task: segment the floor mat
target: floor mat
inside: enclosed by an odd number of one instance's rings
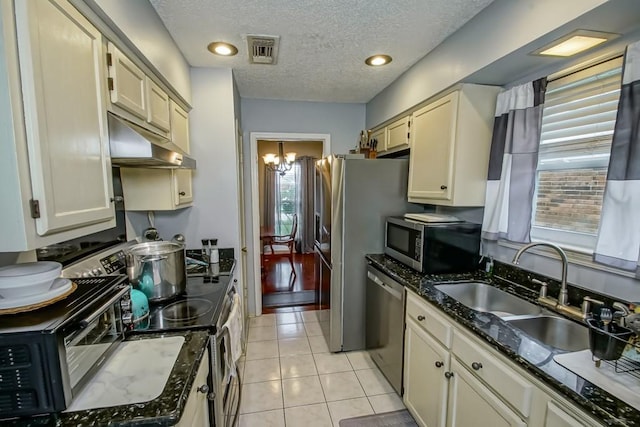
[[[341,427],[417,427],[416,423],[409,412],[406,410],[399,410],[401,411],[396,411],[379,414],[363,416],[340,420],[338,425]]]
[[[263,307],[277,307],[297,305],[313,304],[317,302],[316,298],[317,294],[315,290],[308,290],[304,291],[280,292],[269,293],[263,295]]]

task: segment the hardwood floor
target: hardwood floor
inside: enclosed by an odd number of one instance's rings
[[[274,313],[315,310],[322,309],[317,302],[317,288],[314,259],[314,254],[293,254],[293,270],[287,254],[264,255],[262,259],[262,276],[263,314]]]

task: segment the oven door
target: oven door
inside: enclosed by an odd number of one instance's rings
[[[385,244],[384,253],[418,271],[423,271],[423,249],[425,225],[405,220],[401,218],[391,217],[387,218],[385,230]]]
[[[222,328],[210,341],[210,353],[212,366],[211,375],[212,386],[214,391],[213,400],[213,407],[211,411],[211,426],[230,427],[236,425],[239,414],[240,396],[240,379],[237,370],[237,366],[231,366],[228,361],[230,358],[227,353],[227,340],[229,340],[229,332],[227,328]]]
[[[67,371],[63,378],[68,378],[68,386],[74,396],[101,366],[124,338],[124,326],[122,320],[121,300],[129,293],[129,287],[124,287],[108,297],[104,302],[78,322],[73,324],[63,332],[64,351],[66,363],[63,367]]]

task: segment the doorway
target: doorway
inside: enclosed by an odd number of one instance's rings
[[[298,311],[316,309],[318,284],[315,272],[313,249],[313,181],[315,160],[326,156],[330,151],[330,136],[323,134],[277,134],[251,133],[252,167],[253,243],[256,316],[265,313]],[[291,169],[283,174],[277,173],[268,176],[262,156],[268,153],[279,154],[279,143],[283,143],[283,153],[296,152],[296,161]],[[297,224],[293,247],[280,243],[291,235],[295,217]],[[303,165],[306,161],[306,173]],[[270,234],[264,232],[270,229]]]
[[[263,313],[268,313],[285,311],[314,309],[318,302],[318,288],[314,267],[313,242],[313,214],[315,162],[321,158],[323,153],[323,141],[286,141],[258,140],[259,185],[261,264],[261,281]],[[280,153],[295,153],[296,161],[277,170],[264,166],[263,156],[276,156]]]

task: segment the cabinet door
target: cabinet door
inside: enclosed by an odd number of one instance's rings
[[[175,177],[176,199],[175,203],[177,206],[193,202],[192,181],[192,171],[183,169],[176,169],[174,177]]]
[[[161,88],[146,76],[147,89],[146,93],[148,98],[147,102],[148,110],[147,121],[160,129],[166,131],[170,131],[170,120],[169,97]]]
[[[386,150],[388,150],[399,147],[404,146],[409,146],[410,139],[411,121],[411,117],[405,117],[387,126],[387,133]]]
[[[171,138],[172,142],[182,149],[187,155],[190,151],[189,136],[189,128],[188,113],[172,100],[170,102],[170,112]]]
[[[385,127],[383,128],[378,130],[371,134],[371,139],[377,140],[377,144],[376,149],[379,152],[383,152],[388,149],[387,148],[387,128]]]
[[[454,92],[417,111],[413,115],[413,127],[411,137],[411,149],[408,191],[408,196],[416,198],[441,199],[451,199],[453,163],[454,157],[456,124],[458,97],[458,92]]]
[[[106,104],[103,96],[105,77],[101,34],[74,8],[64,0],[16,2],[16,15],[30,172],[33,198],[38,201],[39,217],[35,220],[38,235],[46,235],[83,226],[112,220],[114,216],[111,170],[106,125]]]
[[[449,352],[443,347],[409,317],[406,324],[405,339],[404,392],[404,402],[408,409],[414,417],[418,424],[424,427],[444,427],[446,418],[447,406],[448,381],[443,374],[449,370]]]
[[[587,426],[592,424],[577,419],[572,415],[563,410],[563,409],[553,402],[547,402],[547,409],[544,426],[547,427],[582,427]]]
[[[447,427],[474,427],[480,425],[495,427],[526,427],[525,423],[504,403],[487,388],[453,357],[450,365],[453,375],[450,380],[447,423]]]
[[[108,43],[108,49],[110,56],[109,74],[110,80],[110,95],[112,103],[124,109],[142,119],[147,120],[146,76],[143,71],[139,68],[117,48],[112,43]]]
[[[197,374],[186,402],[182,417],[175,427],[191,427],[195,426],[202,427],[207,427],[210,425],[209,418],[209,400],[207,399],[208,389],[208,384],[207,380],[210,369],[208,352],[206,352],[199,366]],[[207,386],[207,391],[204,390],[203,386]]]

